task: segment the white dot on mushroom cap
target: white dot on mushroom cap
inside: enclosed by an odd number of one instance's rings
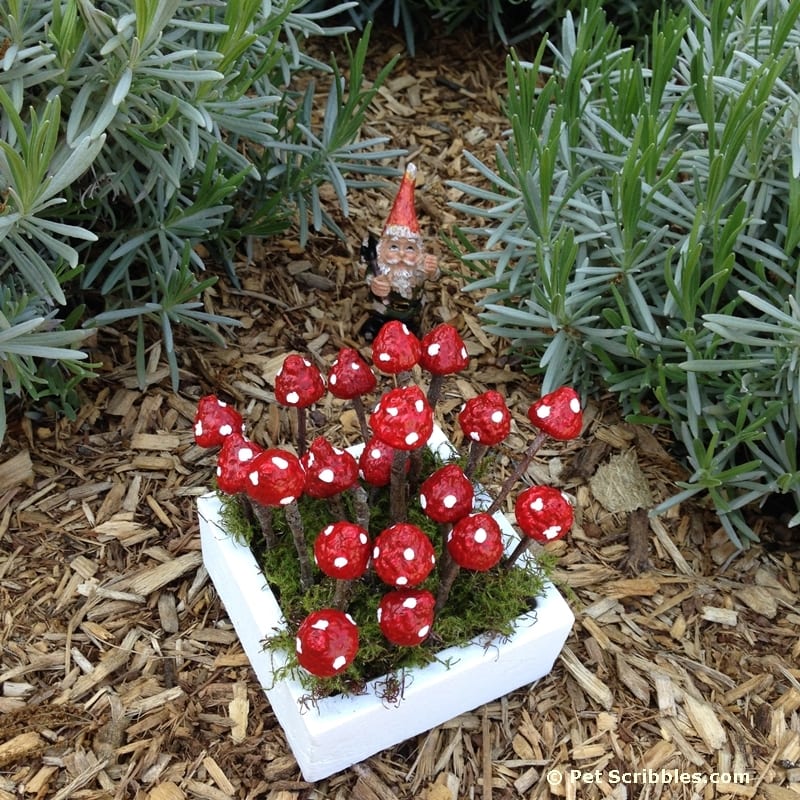
[[[222,470],[220,466],[217,466],[216,470],[216,474],[217,476],[221,476],[222,472]]]
[[[485,529],[481,527],[476,530],[474,534],[474,539],[477,543],[482,544],[486,542],[488,535]]]
[[[290,404],[294,404],[298,403],[300,398],[298,393],[294,391],[287,393],[286,402]]]
[[[540,419],[544,419],[550,416],[551,411],[551,407],[546,405],[541,406],[536,409],[536,414]]]
[[[318,477],[321,482],[330,484],[333,483],[335,476],[333,470],[329,468],[321,470]]]
[[[287,496],[280,499],[279,504],[282,506],[288,505],[295,501],[296,497],[294,496]]]
[[[390,416],[395,417],[397,416],[399,412],[398,408],[394,407],[389,407],[386,409],[386,413]]]
[[[303,359],[303,362],[306,367],[312,367],[311,362],[306,359]]]
[[[302,654],[303,650],[302,646],[302,642],[300,638],[296,636],[296,651],[298,654]]]
[[[369,540],[367,535],[363,532],[359,534],[359,540],[362,545],[367,544]]]
[[[279,456],[272,456],[271,461],[273,465],[282,470],[288,469],[289,464],[287,460]]]
[[[231,424],[225,424],[219,427],[219,431],[220,435],[227,436],[231,434],[233,430]]]
[[[543,510],[544,506],[544,502],[541,497],[537,497],[535,500],[530,503],[530,508],[535,511],[539,511]]]
[[[194,428],[196,436],[201,436],[203,433],[203,427],[202,422],[201,420],[197,420],[195,424],[195,428]]]
[[[382,609],[380,606],[377,611],[377,619],[380,624],[382,617]]]
[[[347,658],[343,655],[339,655],[332,663],[333,669],[338,670],[345,666],[347,662]]]
[[[407,584],[408,580],[405,576],[401,576],[396,579],[395,584],[395,585],[399,586],[403,586]]]
[[[361,365],[357,362],[352,362],[350,366],[352,370],[357,371],[361,369]]]
[[[561,526],[551,526],[543,531],[543,534],[548,540],[558,536],[561,531]]]
[[[249,479],[252,484],[252,485],[257,486],[259,482],[259,475],[257,471],[254,471],[249,474]]]
[[[226,407],[227,407],[227,403],[223,401],[218,399],[217,402],[218,406],[223,408]]]
[[[403,600],[402,606],[407,609],[413,609],[417,607],[418,602],[415,597],[410,597]]]
[[[378,360],[382,362],[387,362],[391,361],[391,355],[385,352],[381,352],[378,356]]]
[[[353,617],[348,613],[344,615],[350,623],[356,627],[356,623]]]
[[[410,335],[410,332],[407,326],[403,323],[402,326],[402,330],[404,334],[409,335]]]
[[[330,622],[326,619],[320,619],[313,623],[311,627],[316,630],[324,631],[328,629]]]
[[[373,550],[373,559],[378,559],[380,555],[380,548],[376,545]]]
[[[406,561],[413,561],[416,556],[414,549],[409,547],[403,551],[403,556]]]
[[[340,569],[346,566],[349,562],[348,558],[343,556],[339,556],[333,562],[335,567]]]
[[[427,352],[429,356],[433,357],[439,354],[441,347],[440,343],[431,343],[427,349]]]
[[[430,627],[431,626],[425,625],[419,630],[417,636],[418,634],[419,638],[424,638],[428,634]]]
[[[331,385],[335,385],[337,381],[337,377],[336,374],[331,374],[329,378],[329,382]]]
[[[480,442],[480,435],[478,431],[473,431],[470,433],[470,437],[473,441]]]
[[[423,511],[426,509],[427,505],[427,499],[425,495],[421,493],[419,497],[420,506]]]
[[[254,454],[252,449],[248,447],[244,447],[238,450],[237,456],[240,462],[244,462],[248,461],[252,459]]]
[[[570,401],[569,406],[571,411],[576,414],[580,412],[581,408],[579,399],[574,397]]]
[[[423,399],[419,399],[415,401],[415,410],[419,413],[421,414],[424,410],[425,406]]]
[[[443,500],[443,504],[445,508],[452,509],[456,505],[457,501],[457,497],[451,494],[446,496]]]
[[[334,525],[333,524],[329,524],[323,531],[323,535],[327,536],[331,534],[332,533],[334,529]]]
[[[492,413],[490,418],[492,422],[499,424],[504,420],[504,414],[501,410],[497,410]]]
[[[462,358],[465,359],[468,357],[468,353],[465,346],[461,348],[461,353],[460,353]]]
[[[370,452],[370,457],[376,460],[380,459],[382,454],[381,450],[378,448],[373,448]]]
[[[411,445],[415,444],[420,438],[417,432],[411,431],[405,438],[406,444]]]

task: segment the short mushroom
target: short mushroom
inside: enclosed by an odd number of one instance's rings
[[[352,617],[337,609],[327,608],[315,611],[308,615],[299,627],[296,636],[296,653],[298,662],[303,669],[318,677],[326,678],[335,676],[343,672],[353,661],[358,651],[359,643],[358,627]]]
[[[306,409],[315,403],[324,395],[325,385],[320,370],[307,359],[297,354],[290,354],[285,359],[275,378],[275,398],[282,405],[295,408],[297,412],[297,444],[298,452],[301,456],[306,450]]]
[[[405,474],[408,452],[421,447],[426,444],[433,430],[433,413],[422,390],[416,385],[392,389],[381,397],[377,406],[370,418],[370,425],[375,435],[397,451],[393,460],[390,493],[390,517],[393,522],[403,521],[406,513],[406,489]]]
[[[515,502],[515,519],[525,537],[506,561],[507,566],[511,566],[533,541],[543,544],[557,540],[565,536],[573,524],[574,514],[571,504],[564,493],[552,487],[535,485],[529,487],[519,494]]]
[[[359,468],[361,476],[372,486],[379,487],[388,485],[391,479],[392,465],[396,450],[378,437],[372,437],[365,445],[359,457]]]
[[[375,388],[377,383],[374,373],[357,351],[351,348],[341,348],[328,373],[327,382],[330,392],[339,399],[350,400],[358,418],[362,436],[365,442],[369,439],[369,434],[364,407],[361,397]]]
[[[528,411],[528,418],[539,431],[531,443],[514,471],[505,481],[488,510],[491,514],[499,509],[513,486],[529,466],[534,456],[548,436],[563,441],[575,438],[580,434],[582,427],[582,412],[579,398],[576,392],[569,387],[561,387],[545,395],[531,405]]]
[[[217,457],[216,475],[218,488],[226,494],[235,495],[246,492],[251,461],[262,452],[262,448],[247,439],[240,433],[235,432],[226,437]]]
[[[434,621],[434,611],[435,599],[431,592],[426,590],[402,589],[389,592],[382,599],[378,607],[377,616],[382,633],[390,643],[400,646],[416,646],[423,642],[429,634]]]
[[[375,571],[379,578],[390,586],[402,588],[417,586],[427,578],[435,564],[434,548],[428,536],[418,527],[409,523],[397,523],[382,531],[375,540],[372,557]]]
[[[440,613],[446,602],[453,584],[461,568],[482,572],[487,571],[498,564],[504,552],[504,546],[500,526],[494,517],[484,512],[479,512],[462,518],[454,524],[447,537],[446,544],[449,560],[441,575],[436,602],[436,613]]]
[[[362,577],[367,569],[371,554],[371,544],[368,531],[359,525],[348,521],[337,521],[326,526],[314,541],[314,555],[316,564],[324,574],[337,582],[333,602],[333,607],[345,610],[352,582]]]
[[[470,442],[470,449],[465,474],[469,477],[473,476],[480,460],[488,448],[501,442],[509,435],[511,424],[511,414],[502,395],[494,390],[489,390],[468,400],[458,415],[458,421],[464,434]]]
[[[461,371],[467,366],[469,359],[465,344],[463,340],[455,327],[446,323],[442,323],[433,328],[421,341],[421,350],[419,362],[422,367],[432,374],[427,396],[430,406],[435,407],[439,397],[445,376]]]
[[[372,350],[373,363],[382,373],[397,375],[407,372],[419,361],[421,350],[420,341],[401,320],[392,320],[383,325],[373,341]]]
[[[234,433],[241,433],[243,429],[243,421],[241,415],[232,407],[214,395],[206,395],[199,400],[193,423],[195,441],[200,446],[206,448],[222,445],[227,437]]]
[[[301,458],[301,464],[305,473],[305,492],[310,496],[318,499],[331,497],[352,487],[358,479],[358,462],[349,452],[335,447],[326,439],[321,436],[314,439],[306,452]]]
[[[296,500],[302,495],[305,484],[305,474],[300,461],[295,455],[282,449],[270,448],[262,452],[250,462],[250,470],[248,474],[247,494],[255,501],[265,506],[284,508],[287,521],[293,536],[300,569],[301,583],[304,589],[312,586],[313,578],[310,560],[306,545],[302,522]]]
[[[420,486],[419,499],[421,508],[430,519],[440,523],[451,523],[463,517],[472,510],[474,499],[474,486],[457,464],[448,464],[436,470]]]

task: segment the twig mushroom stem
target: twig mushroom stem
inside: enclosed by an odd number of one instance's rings
[[[464,469],[464,473],[468,478],[472,479],[481,460],[488,450],[488,446],[479,442],[472,440],[470,444],[467,461]]]
[[[460,565],[455,561],[449,553],[448,549],[445,547],[440,558],[440,570],[439,581],[434,610],[435,617],[439,615],[445,606],[450,594],[453,585],[461,569]]]
[[[297,554],[300,574],[300,583],[303,591],[310,589],[313,584],[313,573],[306,543],[304,528],[296,500],[285,506],[285,514],[287,523],[292,534]]]
[[[243,505],[248,506],[257,521],[263,536],[265,544],[268,550],[274,548],[277,543],[277,539],[273,525],[272,510],[268,507],[261,504],[243,494],[242,499]]]
[[[500,509],[508,494],[520,478],[528,468],[535,455],[549,435],[540,430],[527,449],[522,459],[518,464],[516,468],[503,484],[490,507],[486,510],[488,514],[493,514]]]
[[[370,439],[370,432],[367,420],[366,413],[363,402],[359,396],[351,397],[351,401],[358,420],[363,441],[366,442]]]
[[[508,570],[512,569],[521,556],[533,546],[535,540],[523,537],[518,543],[514,550],[503,560],[502,565],[504,569]]]
[[[394,454],[392,463],[390,487],[390,519],[392,523],[405,522],[407,514],[407,496],[405,475],[409,454],[408,450],[397,449]]]

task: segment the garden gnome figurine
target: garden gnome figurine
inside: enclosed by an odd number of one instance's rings
[[[360,331],[367,341],[372,341],[383,324],[391,320],[401,320],[415,333],[419,333],[419,320],[422,303],[422,293],[425,280],[438,278],[439,273],[437,257],[425,252],[415,210],[414,197],[416,166],[408,163],[396,197],[380,237],[376,239],[371,233],[361,245],[361,259],[367,266],[367,282],[374,300],[371,315]]]

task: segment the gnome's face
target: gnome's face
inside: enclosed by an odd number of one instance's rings
[[[384,264],[390,267],[400,266],[412,269],[416,268],[423,258],[423,248],[420,236],[389,235],[385,231],[377,243],[377,255],[379,264]]]

